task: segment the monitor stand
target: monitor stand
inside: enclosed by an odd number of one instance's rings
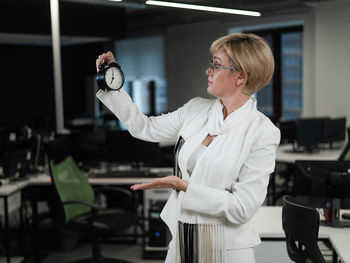
[[[333,198],[331,204],[331,220],[329,221],[325,220],[321,220],[320,223],[320,225],[325,226],[335,227],[337,228],[350,227],[350,222],[344,221],[340,221],[340,199],[336,198]]]
[[[293,143],[293,145],[292,152],[297,153],[310,153],[308,154],[320,152],[320,149],[316,146],[318,145],[311,145],[306,147],[304,146],[299,146],[295,143]]]

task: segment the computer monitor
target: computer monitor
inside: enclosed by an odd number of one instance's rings
[[[296,139],[296,122],[294,121],[282,121],[277,123],[277,125],[280,130],[281,136],[280,144],[290,143],[294,143]]]
[[[307,119],[300,119],[296,120],[296,138],[297,146],[301,149],[305,151],[311,152],[318,148],[318,144],[324,142],[324,138],[325,122],[330,119],[328,118],[309,118]]]
[[[332,148],[333,141],[334,142],[343,141],[345,140],[346,130],[346,119],[347,118],[344,117],[340,118],[325,120],[324,131],[324,143],[330,143],[330,147]]]
[[[327,222],[321,222],[324,224],[328,224],[332,226],[350,226],[350,224],[340,223],[339,218],[339,209],[350,209],[350,161],[295,161],[295,173],[294,194],[297,199],[310,205],[317,208],[323,208],[327,211],[331,211],[331,216]]]
[[[4,156],[4,160],[3,167],[4,177],[9,179],[11,180],[15,180],[21,178],[26,178],[29,167],[29,163],[31,160],[31,150],[32,149],[29,148],[25,149],[17,149],[19,150],[5,152]]]
[[[54,161],[54,163],[58,163],[63,161],[66,157],[74,155],[73,154],[73,146],[72,139],[71,135],[56,135],[54,138],[49,140],[45,142],[44,147],[48,157],[50,161]]]
[[[38,149],[40,146],[40,142],[37,137],[23,138],[13,140],[8,139],[4,142],[1,155],[2,163],[5,177],[17,177],[18,175],[21,177],[27,177],[28,174],[33,173],[37,171],[39,154]]]
[[[106,153],[107,161],[111,162],[122,163],[127,163],[132,164],[137,166],[141,164],[146,165],[157,166],[161,164],[161,150],[158,143],[148,142],[134,138],[128,131],[120,130],[116,131],[106,131]]]
[[[73,139],[73,150],[74,156],[76,161],[91,165],[93,164],[100,163],[106,159],[105,148],[105,131],[101,130],[97,130],[99,131],[81,132],[74,134]]]

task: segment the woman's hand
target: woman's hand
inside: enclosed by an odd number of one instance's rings
[[[173,188],[186,192],[188,184],[190,184],[188,182],[183,180],[176,176],[169,176],[155,179],[150,183],[134,184],[136,185],[131,186],[131,190],[142,190],[160,188]]]
[[[112,52],[110,51],[106,52],[108,53],[104,53],[100,55],[99,56],[96,60],[96,69],[98,73],[100,69],[99,70],[99,65],[103,64],[104,63],[111,64],[109,63],[115,62],[116,62],[116,61]]]

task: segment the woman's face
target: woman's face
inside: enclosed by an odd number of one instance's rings
[[[205,72],[208,77],[208,85],[207,92],[210,94],[219,98],[231,97],[238,91],[236,85],[237,77],[238,73],[234,72],[230,69],[218,68],[211,69],[209,66]],[[213,55],[213,64],[219,66],[231,67],[227,53],[222,49],[218,49]]]

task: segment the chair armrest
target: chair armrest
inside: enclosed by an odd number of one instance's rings
[[[96,194],[97,193],[112,192],[117,192],[127,196],[127,197],[132,198],[132,193],[129,191],[123,188],[114,186],[113,187],[109,186],[103,186],[94,190]]]
[[[66,201],[61,204],[65,205],[78,204],[87,206],[91,208],[95,211],[99,211],[106,210],[103,207],[96,204],[84,201],[78,200],[69,200],[71,201]]]
[[[108,203],[110,202],[114,203],[112,202],[114,201],[119,199],[115,199],[115,195],[122,199],[126,209],[133,211],[137,209],[139,202],[137,201],[138,199],[131,191],[121,187],[111,186],[104,186],[94,189],[94,190],[96,194],[97,195],[101,194],[106,196],[107,200],[109,200]]]

